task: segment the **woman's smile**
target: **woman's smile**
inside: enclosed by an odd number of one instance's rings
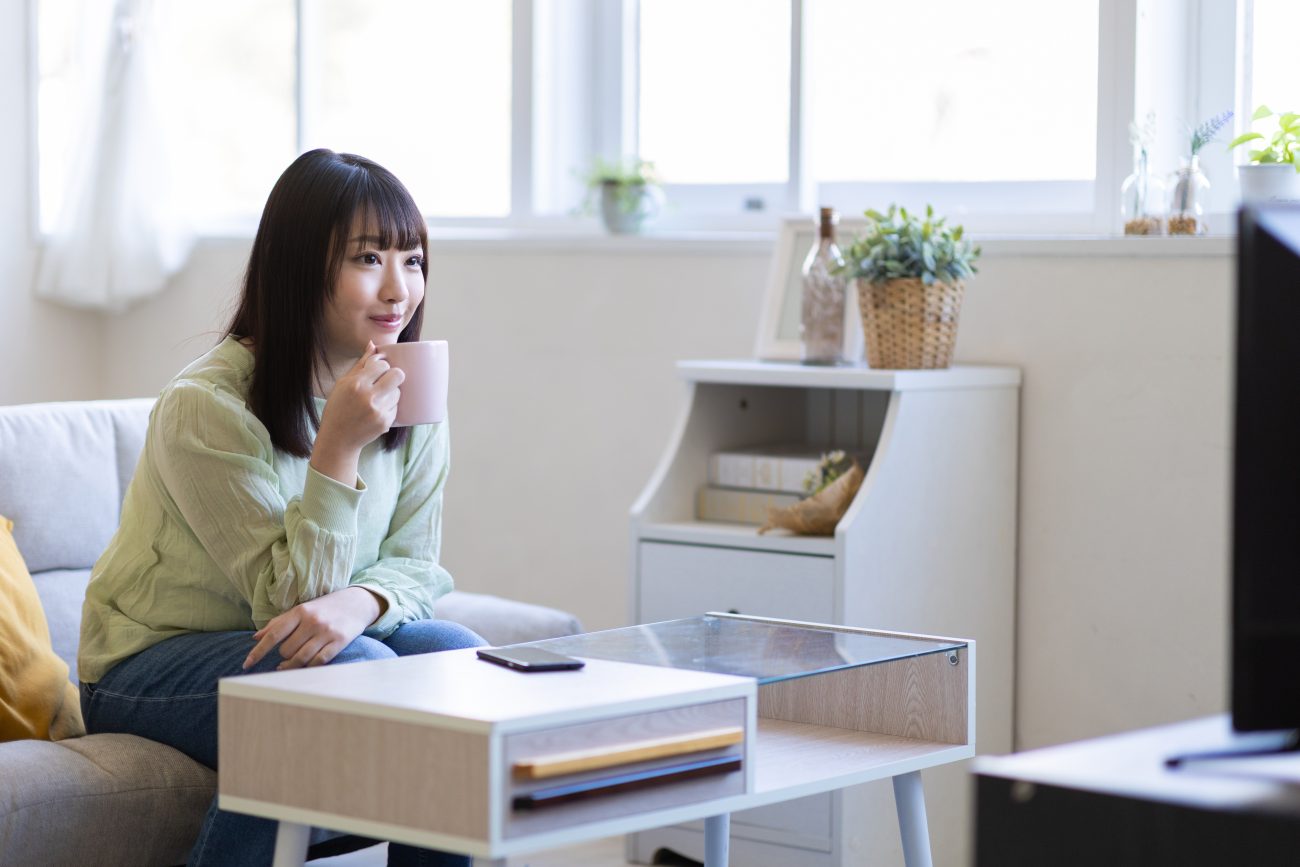
[[[375,322],[382,329],[386,332],[400,332],[404,326],[405,318],[399,314],[385,314],[370,317],[371,321]]]

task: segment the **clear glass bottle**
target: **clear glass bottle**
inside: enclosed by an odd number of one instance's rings
[[[845,263],[835,239],[836,214],[833,208],[823,207],[820,211],[818,239],[805,260],[802,272],[802,308],[801,327],[802,359],[804,364],[832,365],[842,363],[845,309],[846,278],[837,272]]]
[[[1196,235],[1205,234],[1204,201],[1206,193],[1210,187],[1210,182],[1200,167],[1197,154],[1181,160],[1180,168],[1172,175],[1170,183],[1170,202],[1168,211],[1167,230],[1169,235]]]
[[[1133,173],[1124,180],[1121,190],[1121,214],[1124,235],[1161,235],[1164,231],[1164,212],[1166,193],[1165,183],[1150,172],[1148,154],[1144,147],[1135,148]]]

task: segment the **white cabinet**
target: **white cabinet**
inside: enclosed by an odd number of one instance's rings
[[[880,371],[744,361],[680,362],[688,393],[686,407],[660,464],[631,512],[634,621],[651,622],[715,610],[975,639],[977,649],[977,750],[985,754],[1011,750],[1019,372],[1010,368],[958,367],[941,371]],[[778,532],[759,536],[753,526],[698,521],[694,512],[696,490],[707,481],[707,457],[718,450],[793,442],[850,449],[870,456],[863,485],[832,537],[797,537]],[[873,784],[732,817],[732,862],[736,867],[902,865],[891,789],[887,784]],[[924,773],[935,864],[961,864],[969,862],[970,786],[964,764]],[[631,858],[646,864],[661,845],[702,859],[703,835],[698,825],[635,834],[629,846]]]

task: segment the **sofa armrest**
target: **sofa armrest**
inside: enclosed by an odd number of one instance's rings
[[[458,623],[473,630],[494,646],[498,646],[574,634],[582,631],[581,623],[572,614],[553,608],[510,600],[492,595],[453,591],[438,601],[435,606],[435,616]]]

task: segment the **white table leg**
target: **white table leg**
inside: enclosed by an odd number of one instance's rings
[[[310,836],[310,826],[281,820],[278,826],[273,867],[301,867],[305,864]]]
[[[730,814],[723,814],[709,817],[705,819],[705,852],[704,867],[727,867],[729,854],[729,836]]]
[[[906,867],[932,867],[932,860],[924,796],[920,772],[913,772],[892,777],[905,863]]]

